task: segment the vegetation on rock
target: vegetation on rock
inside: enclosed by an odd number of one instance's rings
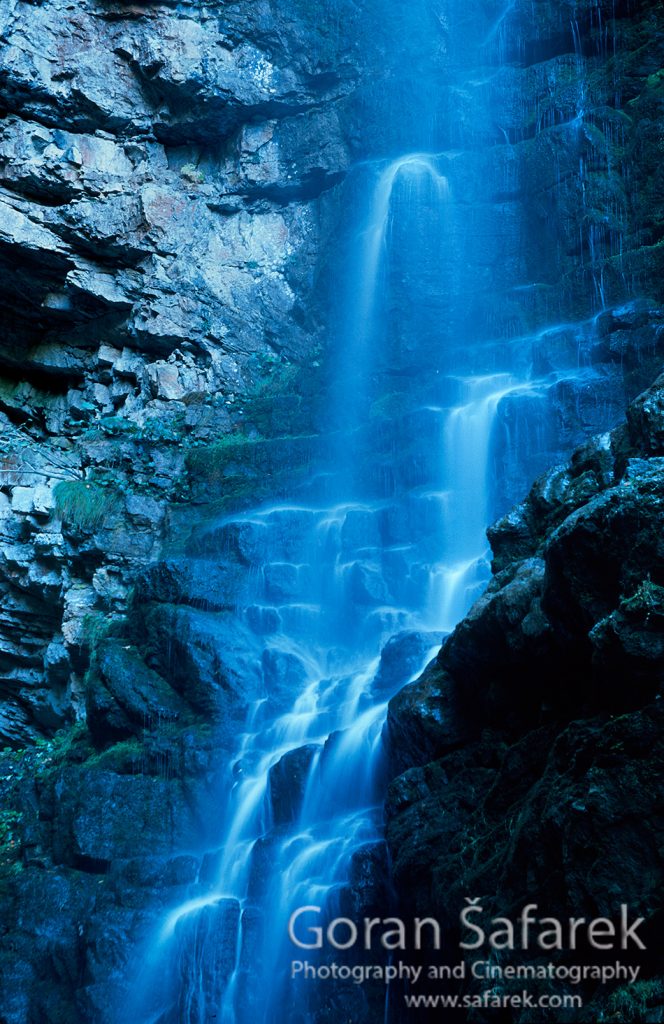
[[[116,510],[119,503],[119,496],[112,488],[85,480],[63,481],[57,484],[54,491],[56,515],[67,525],[86,531],[93,531],[105,525]]]

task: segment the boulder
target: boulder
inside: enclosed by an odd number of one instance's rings
[[[443,641],[445,634],[431,632],[409,631],[402,631],[391,638],[382,650],[378,669],[372,683],[372,689],[378,698],[394,694],[396,690],[410,682],[415,674],[419,674],[425,667],[424,660],[427,655],[433,657]]]
[[[228,742],[232,742],[236,730],[244,722],[249,704],[263,696],[264,690],[259,644],[255,635],[233,614],[206,612],[184,606],[154,604],[145,610],[148,660],[192,708],[224,726]]]
[[[162,560],[146,567],[138,574],[136,582],[136,600],[140,603],[184,604],[206,611],[228,611],[235,608],[247,580],[245,568],[234,564],[202,559],[182,559]]]
[[[301,811],[312,762],[321,749],[319,745],[309,744],[288,752],[269,770],[269,792],[274,824],[278,826],[294,823]]]
[[[155,672],[146,666],[137,649],[118,640],[109,639],[101,642],[97,648],[94,666],[86,687],[86,705],[87,721],[95,742],[103,743],[141,734],[143,730],[160,721],[175,721],[187,713],[186,706],[176,692]]]
[[[459,692],[461,688],[449,675],[440,672],[437,666],[431,664],[418,680],[404,687],[389,703],[386,727],[386,739],[391,776],[397,775],[413,766],[433,759],[468,742],[477,730],[477,724],[465,718]]]
[[[276,708],[286,708],[291,706],[295,695],[301,691],[309,676],[307,667],[302,659],[293,651],[267,646],[263,652],[261,660],[265,690],[270,702]]]
[[[265,583],[265,596],[268,601],[278,603],[289,602],[302,596],[302,586],[300,582],[300,566],[289,563],[269,563],[264,568],[263,572]]]
[[[167,856],[191,846],[193,837],[205,835],[204,819],[197,816],[201,809],[192,800],[181,780],[137,775],[118,775],[111,771],[69,767],[57,774],[53,782],[56,801],[53,820],[55,861],[93,874],[106,874],[114,861]]]

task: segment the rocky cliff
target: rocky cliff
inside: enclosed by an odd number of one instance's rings
[[[305,4],[199,4],[12,2],[0,12],[0,302],[4,327],[0,355],[0,651],[3,808],[0,823],[3,905],[0,1016],[3,1021],[107,1020],[121,1001],[131,974],[131,937],[157,919],[162,893],[177,894],[197,877],[200,862],[189,853],[208,832],[210,797],[223,767],[217,749],[242,714],[256,674],[237,663],[217,686],[218,661],[206,609],[229,605],[227,590],[157,572],[141,617],[126,615],[144,592],[143,570],[192,529],[187,503],[210,499],[209,482],[226,436],[257,435],[273,417],[294,422],[281,397],[304,360],[313,360],[321,331],[314,290],[321,243],[329,229],[329,197],[346,169],[349,149],[339,116],[359,78],[357,58],[339,24],[355,24],[353,4],[321,16]],[[250,488],[261,468],[216,488],[218,499]],[[214,728],[229,708],[229,692],[237,698],[219,737]],[[169,630],[191,639],[176,651]],[[150,608],[152,658],[143,631]]]
[[[357,77],[357,66],[329,23],[289,7],[279,14],[268,3],[199,5],[16,3],[5,4],[0,18],[0,203],[1,304],[4,328],[0,357],[3,552],[0,567],[3,700],[1,733],[5,742],[17,747],[54,730],[79,712],[89,636],[123,610],[135,568],[156,556],[168,525],[168,506],[187,495],[183,446],[216,439],[242,420],[244,400],[271,368],[299,363],[316,348],[316,310],[309,298],[326,219],[324,194],[342,177],[349,156],[337,113]]]
[[[585,986],[587,1008],[540,1019],[628,1021],[658,1021],[664,1000],[664,982],[658,957],[662,924],[662,688],[664,680],[664,586],[661,524],[664,505],[664,376],[629,407],[627,424],[576,449],[568,466],[556,467],[536,482],[525,501],[491,529],[495,573],[488,590],[445,643],[437,659],[418,682],[404,689],[391,703],[388,725],[395,777],[388,798],[388,841],[393,854],[395,883],[407,910],[438,916],[447,923],[452,948],[457,948],[459,914],[466,897],[480,896],[488,920],[535,902],[550,916],[614,916],[621,901],[646,920],[641,978],[635,987],[607,991],[596,985]],[[592,949],[554,954],[560,961],[597,956]]]
[[[348,198],[343,182],[353,160],[394,155],[418,109],[417,75],[440,76],[439,137],[460,210],[450,251],[465,253],[463,267],[445,265],[447,302],[431,318],[449,318],[445,345],[432,346],[421,395],[454,346],[465,349],[468,372],[490,372],[506,357],[545,381],[539,394],[504,399],[495,445],[496,509],[504,513],[535,475],[588,435],[611,428],[661,365],[661,56],[653,44],[662,16],[654,3],[515,4],[504,14],[483,2],[452,10],[431,3],[413,35],[405,6],[251,2],[195,4],[8,0],[0,13],[0,302],[5,330],[0,348],[0,670],[1,884],[3,896],[0,1019],[10,1024],[114,1023],[133,986],[136,943],[212,870],[202,853],[215,839],[209,808],[229,777],[224,757],[250,703],[268,681],[274,701],[292,683],[288,665],[263,662],[258,634],[231,615],[251,561],[246,539],[199,527],[221,511],[296,489],[320,454],[328,418],[325,318],[339,300],[334,269],[344,255],[337,228]],[[648,742],[661,601],[652,558],[659,449],[653,392],[631,412],[629,429],[579,451],[571,468],[552,473],[494,529],[497,581],[443,650],[440,665],[392,706],[391,730],[396,780],[388,807],[398,887],[424,903],[457,872],[457,861],[443,859],[426,887],[450,822],[465,859],[492,841],[476,787],[501,778],[486,811],[500,836],[505,807],[541,817],[537,801],[582,782],[604,743],[650,801],[648,782],[630,751]],[[373,382],[371,427],[378,435],[401,395],[382,366]],[[487,63],[469,73],[459,41],[471,20],[487,35]],[[387,448],[373,473],[411,472],[407,444],[401,454]],[[577,782],[563,779],[553,753],[580,758]],[[536,859],[545,878],[556,843],[546,833]],[[525,864],[511,848],[499,860],[509,875]],[[605,547],[612,559],[609,584],[596,582]],[[659,864],[645,849],[629,870],[653,869]],[[628,701],[622,681],[627,669],[636,681]],[[397,104],[392,82],[409,68]],[[625,537],[641,538],[627,560]],[[224,913],[208,927],[225,929]]]
[[[627,423],[576,448],[570,462],[541,474],[523,502],[509,510],[510,488],[496,495],[506,514],[488,531],[494,558],[490,587],[447,641],[423,677],[391,701],[388,725],[393,777],[387,803],[387,835],[402,913],[433,915],[445,922],[450,963],[458,963],[459,915],[466,897],[479,897],[486,921],[503,913],[515,918],[530,901],[555,917],[613,915],[622,900],[648,920],[639,983],[630,987],[584,986],[584,1011],[508,1011],[505,1020],[659,1021],[664,989],[658,957],[662,926],[661,684],[664,679],[664,620],[662,616],[662,445],[664,381],[661,377],[628,406]],[[652,306],[661,301],[659,216],[661,183],[653,162],[661,148],[661,14],[654,6],[536,5],[503,44],[522,62],[502,73],[526,80],[509,132],[512,153],[526,169],[522,198],[556,268],[557,287],[548,296],[575,303],[590,283],[615,295],[626,288],[652,296],[650,311],[615,307],[592,321],[592,341],[580,361],[601,362],[599,390],[583,380],[571,405],[583,417],[612,376],[610,352],[626,355],[626,394],[633,398],[661,369],[661,327]],[[535,365],[558,368],[568,327],[541,334],[531,349]],[[574,108],[574,84],[580,64],[586,68],[579,152],[561,127]],[[503,430],[519,430],[521,398],[502,405]],[[531,472],[550,435],[541,419]],[[572,424],[568,400],[557,406],[559,430]],[[497,466],[512,481],[519,470],[505,457]],[[479,980],[460,989],[468,994],[487,987]],[[497,951],[491,955],[497,964],[515,961]],[[593,960],[597,953],[584,948],[576,958]],[[484,1020],[480,1010],[458,1018]],[[567,162],[580,155],[580,174]],[[510,992],[509,983],[497,983],[496,991]],[[602,268],[595,277],[593,251]],[[575,38],[570,47],[566,16]]]

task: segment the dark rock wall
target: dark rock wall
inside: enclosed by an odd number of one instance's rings
[[[659,1020],[664,988],[658,956],[662,935],[661,778],[662,766],[660,698],[664,671],[662,600],[662,379],[635,399],[661,370],[662,16],[656,4],[539,4],[510,8],[500,31],[500,49],[509,63],[491,79],[494,126],[509,144],[483,154],[489,165],[505,160],[504,210],[522,208],[525,225],[513,257],[531,288],[507,290],[490,313],[502,320],[513,350],[530,359],[534,374],[553,374],[545,406],[533,394],[503,400],[495,446],[496,510],[507,513],[488,531],[494,554],[492,583],[419,681],[406,688],[391,704],[388,725],[393,777],[387,804],[387,833],[402,912],[437,916],[445,923],[450,962],[458,963],[459,915],[466,897],[480,896],[486,917],[517,914],[530,901],[557,917],[614,915],[621,900],[647,919],[641,980],[633,990],[586,986],[584,1011],[539,1013],[538,1020]],[[594,430],[601,434],[575,451],[570,463],[542,474],[521,505],[506,511],[531,479]],[[605,430],[629,399],[627,426]],[[527,1011],[512,1010],[504,1020],[531,1020]],[[593,962],[597,952],[585,949],[576,957]],[[560,325],[536,331],[543,318]],[[472,300],[481,315],[482,288]],[[565,371],[577,364],[576,380]]]
[[[569,465],[552,470],[537,482],[524,502],[491,529],[495,574],[488,590],[445,643],[435,663],[391,702],[388,727],[394,777],[387,802],[389,844],[392,852],[395,884],[407,913],[434,914],[445,923],[453,956],[460,938],[459,915],[466,897],[481,896],[486,921],[502,914],[515,916],[526,903],[538,903],[542,913],[566,920],[570,916],[615,916],[622,901],[644,920],[640,988],[631,992],[585,984],[586,1008],[540,1019],[634,1021],[658,1020],[664,990],[658,953],[661,947],[664,864],[661,851],[663,750],[660,697],[664,674],[664,552],[662,548],[664,377],[629,407],[628,424],[576,450]],[[597,950],[553,954],[559,960],[597,962]],[[510,1020],[531,1019],[515,1010]],[[536,961],[539,951],[519,955]]]

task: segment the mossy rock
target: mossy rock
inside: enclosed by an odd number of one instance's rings
[[[67,526],[77,528],[85,532],[93,532],[106,524],[119,507],[119,493],[111,487],[104,487],[96,483],[84,480],[60,481],[54,490],[56,516]]]

